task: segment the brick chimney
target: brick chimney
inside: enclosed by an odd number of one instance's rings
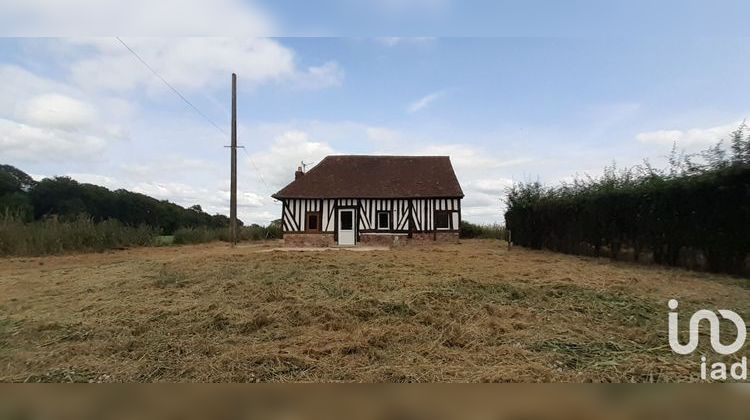
[[[297,180],[298,179],[304,175],[304,173],[301,166],[299,166],[296,171],[295,174],[295,180]]]

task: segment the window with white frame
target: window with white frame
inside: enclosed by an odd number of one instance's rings
[[[450,229],[450,225],[451,211],[446,211],[440,210],[435,212],[435,216],[434,221],[435,225],[435,229],[442,230],[446,230]]]
[[[386,230],[390,229],[390,213],[387,211],[379,211],[376,216],[377,218],[377,229],[380,230]]]

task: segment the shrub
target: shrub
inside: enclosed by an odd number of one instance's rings
[[[37,222],[25,223],[16,218],[6,216],[0,222],[0,255],[30,256],[56,254],[75,251],[103,251],[109,249],[116,249],[133,246],[143,246],[152,245],[155,233],[153,229],[145,226],[135,227],[128,227],[115,220],[106,220],[100,223],[95,223],[92,219],[82,216],[67,222],[60,221],[56,218],[48,218]]]
[[[240,240],[255,240],[278,239],[282,238],[281,226],[273,221],[267,226],[262,226],[255,224],[249,226],[245,226],[240,229],[238,236]]]
[[[173,235],[174,236],[173,243],[176,244],[195,244],[216,241],[228,236],[227,229],[212,229],[204,227],[199,227],[195,228],[191,227],[189,228],[181,228],[176,230]]]
[[[230,242],[230,238],[228,228],[213,228],[200,227],[194,228],[183,228],[175,230],[173,244],[193,244],[218,241]],[[238,226],[237,241],[254,241],[270,239],[280,239],[282,236],[281,228],[277,223],[273,222],[266,227],[255,224],[248,226]]]
[[[461,221],[459,235],[462,238],[470,239],[473,238],[507,240],[507,231],[505,227],[499,224],[483,225],[472,224],[472,223],[465,221]]]

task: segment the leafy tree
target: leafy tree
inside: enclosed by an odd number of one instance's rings
[[[11,182],[15,185],[22,191],[27,191],[36,184],[32,177],[14,166],[0,164],[0,185],[1,185],[5,182]],[[2,194],[2,187],[0,186],[0,194]],[[4,177],[7,181],[2,181]]]
[[[158,200],[146,195],[121,189],[113,191],[101,186],[78,182],[68,177],[47,178],[37,183],[22,171],[9,165],[0,165],[0,214],[9,214],[26,220],[39,219],[50,216],[58,217],[64,220],[72,220],[84,215],[91,218],[93,222],[101,222],[111,219],[115,219],[128,226],[146,225],[169,235],[179,228],[200,227],[221,228],[228,227],[229,219],[222,215],[210,215],[204,212],[201,206],[196,204],[189,208],[185,208],[165,200]],[[242,227],[242,222],[237,222]]]
[[[10,194],[22,191],[20,184],[17,179],[13,177],[9,174],[5,172],[0,172],[0,196],[7,194]]]
[[[31,177],[14,167],[9,165],[0,165],[0,216],[6,217],[8,216],[25,221],[31,220],[33,216],[33,209],[29,198],[26,192],[35,182]]]
[[[737,164],[745,163],[750,165],[750,137],[746,138],[745,133],[747,126],[744,120],[737,129],[730,134],[730,143],[732,154],[732,163]]]
[[[0,217],[11,217],[26,222],[33,220],[33,207],[29,198],[28,195],[22,192],[15,192],[8,194],[0,195]]]

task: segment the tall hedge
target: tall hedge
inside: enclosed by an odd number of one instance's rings
[[[696,175],[688,175],[667,179],[655,177],[626,185],[583,189],[578,191],[546,190],[536,183],[518,187],[511,194],[508,210],[505,215],[506,225],[512,231],[514,243],[538,249],[543,248],[566,253],[639,259],[649,256],[655,263],[736,274],[748,274],[747,259],[750,252],[750,165],[734,165]]]
[[[673,149],[669,170],[655,170],[648,165],[618,172],[612,166],[601,179],[578,180],[571,185],[547,188],[536,182],[516,185],[509,192],[507,201],[506,226],[511,230],[514,243],[537,249],[543,248],[566,253],[638,260],[647,259],[659,264],[743,275],[750,275],[750,139],[743,124],[732,135],[730,153],[726,152],[720,143],[698,155],[677,155]]]

